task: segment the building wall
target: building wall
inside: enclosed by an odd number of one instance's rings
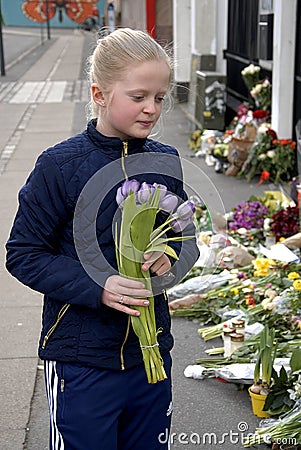
[[[137,7],[137,0],[129,0],[122,2],[122,26],[129,27],[134,29],[146,30],[146,11],[145,7]]]
[[[21,0],[2,0],[2,12],[4,23],[7,26],[37,27],[45,26],[45,24],[40,24],[33,21],[29,19],[25,16],[21,7],[22,3],[25,3]],[[58,11],[55,16],[50,23],[52,27],[60,27],[73,28],[78,26],[78,24],[69,19],[64,12],[63,15],[63,21],[59,23]],[[100,0],[94,4],[98,7],[100,20],[104,14],[105,0]]]
[[[216,0],[191,0],[191,9],[192,13],[191,18],[192,25],[191,29],[192,35],[192,53],[203,55],[206,54],[216,54],[216,16],[217,12],[216,5]]]
[[[164,44],[168,44],[172,42],[173,38],[173,9],[172,0],[156,0],[156,34],[158,41]]]

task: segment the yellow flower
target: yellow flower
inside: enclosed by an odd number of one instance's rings
[[[254,272],[254,276],[258,277],[259,276],[266,276],[270,273],[270,269],[274,266],[276,265],[275,261],[269,258],[256,258],[253,262],[254,267],[255,271]]]
[[[296,279],[300,278],[300,277],[299,273],[295,272],[290,272],[288,275],[288,279],[292,280],[296,280]]]
[[[225,293],[221,292],[219,293],[218,294],[219,297],[224,297],[225,295]]]
[[[237,288],[232,288],[231,291],[234,295],[237,295],[239,293],[239,289]]]
[[[202,136],[201,136],[197,139],[196,143],[196,147],[199,148],[201,147],[202,143]]]
[[[301,291],[301,280],[297,279],[299,280],[295,280],[293,283],[293,287],[296,289],[294,290]]]
[[[202,134],[201,130],[198,129],[196,130],[192,133],[191,138],[195,140],[202,135]]]
[[[268,268],[266,269],[264,269],[258,270],[254,272],[254,276],[259,277],[263,277],[269,275],[270,271],[270,269]]]
[[[195,146],[195,142],[191,140],[190,139],[188,144],[190,149],[193,149]]]

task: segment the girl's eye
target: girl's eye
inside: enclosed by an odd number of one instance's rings
[[[138,96],[133,96],[133,99],[136,101],[141,101],[145,98],[143,96],[137,95]]]
[[[160,97],[162,96],[158,97],[157,96],[156,100],[159,104],[160,103],[164,101],[164,96]]]

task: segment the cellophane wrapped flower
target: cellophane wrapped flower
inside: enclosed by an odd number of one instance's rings
[[[229,228],[234,231],[235,231],[241,228],[244,228],[248,230],[255,228],[256,229],[262,229],[264,222],[265,217],[269,214],[268,208],[259,201],[244,201],[235,206],[233,210],[232,220],[229,223]]]
[[[167,237],[166,233],[171,230],[177,233],[182,231],[193,219],[195,208],[194,204],[190,201],[185,202],[178,206],[178,199],[175,195],[168,193],[165,185],[141,183],[135,180],[126,180],[117,192],[116,200],[122,211],[120,230],[117,224],[115,232],[116,256],[119,273],[125,277],[144,282],[146,289],[152,292],[150,272],[141,270],[145,253],[156,252],[164,253],[178,260],[177,255],[172,247],[167,244],[171,241],[177,242],[191,238],[194,236],[177,236]],[[161,331],[157,330],[154,307],[154,296],[150,296],[148,307],[132,307],[140,311],[140,316],[130,316],[133,329],[139,340],[148,382],[153,383],[164,380],[166,376],[156,335]],[[159,211],[165,212],[166,218],[165,222],[154,229],[157,215]]]

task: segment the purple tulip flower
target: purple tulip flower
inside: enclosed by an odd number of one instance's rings
[[[176,233],[182,232],[186,227],[189,223],[191,223],[193,215],[195,211],[195,207],[194,203],[190,201],[186,201],[178,207],[176,212],[171,216],[173,218],[174,216],[175,220],[171,223],[172,230]]]
[[[116,201],[119,206],[122,206],[127,196],[131,193],[132,193],[136,194],[140,187],[140,183],[136,180],[135,179],[131,180],[127,180],[118,188],[116,196]]]
[[[144,181],[141,185],[140,189],[136,192],[136,196],[137,202],[138,204],[142,204],[148,202],[153,194],[155,190],[153,186],[145,182]]]
[[[176,196],[171,194],[166,194],[163,199],[160,200],[159,206],[162,210],[170,214],[171,213],[174,211],[178,204],[178,200]]]
[[[160,200],[162,200],[165,196],[167,192],[167,187],[165,185],[156,183],[153,183],[153,186],[155,189],[160,188]]]

